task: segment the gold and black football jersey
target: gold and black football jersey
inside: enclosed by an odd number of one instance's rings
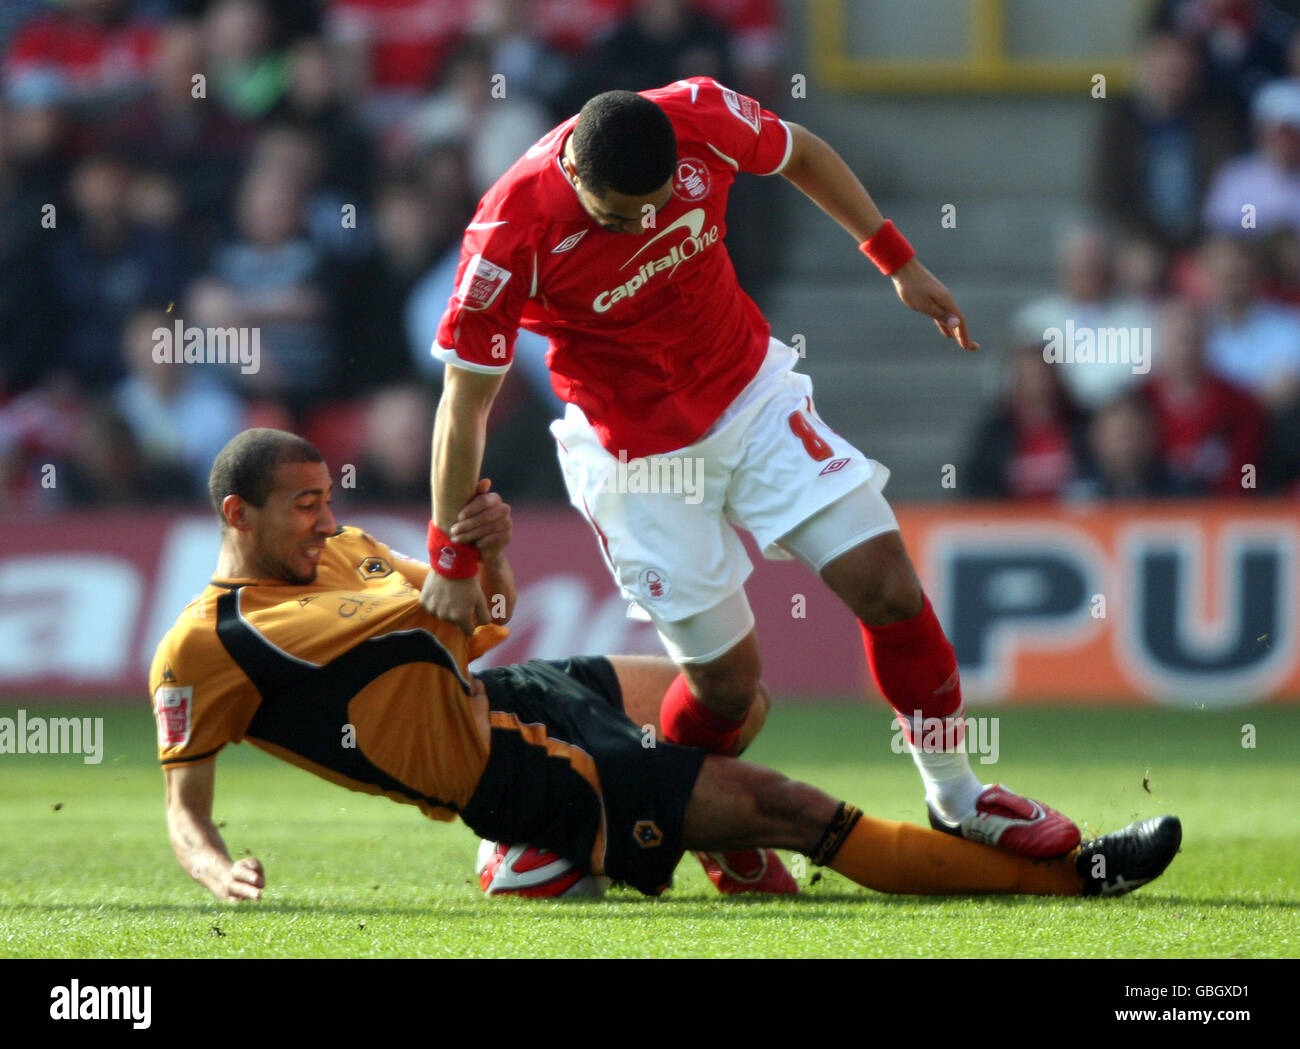
[[[227,744],[243,740],[340,785],[415,805],[433,819],[451,820],[469,800],[486,764],[488,746],[474,720],[467,664],[508,636],[504,627],[480,626],[471,637],[424,611],[418,596],[428,565],[398,555],[357,528],[345,527],[325,542],[315,583],[300,586],[275,580],[216,579],[186,607],[158,647],[151,667],[150,688],[157,725],[160,762],[165,769],[212,757]]]

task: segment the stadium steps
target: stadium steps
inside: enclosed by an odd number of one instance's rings
[[[940,338],[929,321],[904,309],[888,283],[863,284],[790,281],[764,299],[775,335],[790,343],[795,333],[804,334],[806,357],[800,368],[813,378],[818,413],[849,440],[891,468],[890,495],[898,499],[936,499],[953,493],[938,487],[942,465],[967,461],[970,434],[998,394],[1008,320],[1015,309],[1044,286],[1025,292],[1020,284],[967,280],[951,284],[983,348],[970,356]]]
[[[885,198],[878,202],[882,212],[893,220],[913,244],[924,262],[948,283],[958,276],[1038,284],[1051,280],[1055,236],[1080,214],[1077,200],[1056,196],[1037,196],[1026,200],[1008,197],[983,197],[958,203],[954,230],[941,227],[940,202],[910,198]],[[807,228],[807,215],[796,194],[786,201],[787,227],[792,234],[783,262],[788,280],[835,280],[860,270],[865,261],[839,227],[813,211],[812,228]]]

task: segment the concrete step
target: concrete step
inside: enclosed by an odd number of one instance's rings
[[[872,361],[897,355],[911,357],[918,351],[946,348],[931,321],[905,308],[895,295],[892,284],[868,273],[847,281],[791,279],[766,294],[761,304],[777,337],[795,346],[795,336],[802,335],[806,356],[856,359],[866,354]],[[1050,291],[1050,283],[1042,280],[1012,282],[969,278],[953,280],[948,284],[976,339],[990,351],[999,348],[1007,340],[1012,316],[1024,304]]]
[[[949,285],[962,279],[994,276],[1006,282],[1051,280],[1057,238],[1083,214],[1076,199],[1040,196],[1029,198],[954,195],[947,201],[918,196],[892,198],[878,202],[881,209],[909,239],[926,265]],[[782,262],[787,280],[863,279],[875,273],[845,232],[809,202],[797,199],[784,201]],[[942,226],[944,203],[952,204],[956,228]]]

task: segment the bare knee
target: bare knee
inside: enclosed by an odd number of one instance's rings
[[[754,698],[741,731],[739,739],[738,753],[742,752],[749,747],[764,726],[771,706],[770,695],[765,685],[760,681],[757,686]]]
[[[923,595],[921,585],[898,532],[888,532],[846,552],[822,569],[822,577],[862,622],[875,626],[901,621],[918,615],[923,605]]]
[[[761,664],[755,635],[751,632],[748,636],[718,659],[705,664],[687,664],[682,668],[694,694],[704,706],[718,714],[734,721],[745,719],[756,704],[766,699],[766,693],[760,681]]]
[[[892,566],[884,575],[875,593],[867,596],[864,621],[870,625],[881,625],[909,619],[919,614],[923,605],[922,587],[910,563],[905,561],[900,565]]]

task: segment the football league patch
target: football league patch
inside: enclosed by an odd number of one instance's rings
[[[475,254],[470,260],[457,291],[457,297],[465,308],[477,311],[487,309],[493,302],[512,275],[509,271],[492,263],[479,254]]]
[[[154,706],[158,729],[158,746],[164,748],[184,745],[189,741],[193,700],[193,686],[159,686],[156,692]]]
[[[760,107],[754,99],[741,95],[730,89],[724,88],[722,94],[728,109],[738,118],[750,126],[756,134],[761,130],[761,118]]]

